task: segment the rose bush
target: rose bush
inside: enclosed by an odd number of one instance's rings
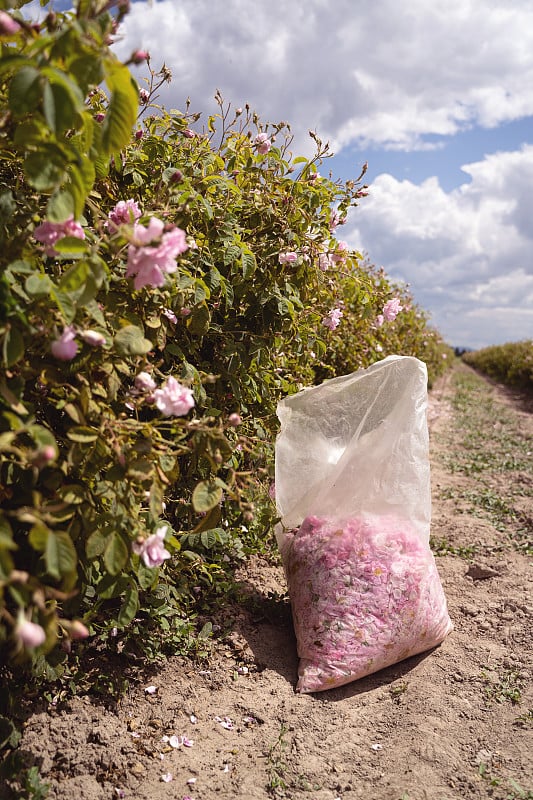
[[[292,157],[288,124],[265,124],[248,108],[231,112],[219,96],[219,112],[204,122],[189,110],[167,111],[152,104],[159,85],[170,78],[168,70],[152,71],[147,54],[132,53],[131,64],[147,60],[146,86],[140,88],[109,47],[128,4],[78,0],[74,13],[49,12],[41,23],[29,23],[19,12],[5,13],[1,21],[0,112],[0,337],[3,366],[0,381],[0,639],[5,657],[32,657],[34,668],[43,671],[83,635],[143,631],[159,625],[165,634],[182,626],[198,587],[217,587],[226,564],[244,553],[246,533],[264,537],[271,512],[266,503],[278,398],[331,374],[348,372],[392,351],[416,355],[440,370],[442,344],[406,292],[395,287],[336,236],[336,229],[366,190],[362,177],[342,184],[319,176],[316,169],[329,152],[316,135],[314,158]]]

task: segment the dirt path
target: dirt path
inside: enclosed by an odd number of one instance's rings
[[[87,697],[76,697],[63,707],[50,706],[28,719],[21,747],[30,762],[39,765],[43,781],[50,783],[49,800],[110,800],[116,796],[138,800],[192,800],[290,798],[294,800],[468,800],[491,797],[499,799],[533,797],[531,650],[533,583],[526,536],[531,523],[533,417],[513,395],[476,378],[468,368],[460,364],[430,396],[433,496],[433,541],[440,554],[437,560],[455,629],[441,647],[342,688],[311,696],[294,694],[297,660],[287,603],[280,599],[284,591],[283,571],[257,559],[242,573],[243,589],[257,600],[234,613],[233,634],[202,668],[181,658],[172,659],[145,684],[132,688],[113,711]],[[466,410],[468,391],[474,407]]]

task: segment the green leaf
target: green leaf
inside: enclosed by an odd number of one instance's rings
[[[215,528],[204,531],[200,534],[200,540],[203,546],[207,549],[211,548],[220,540],[221,536],[223,537],[225,533],[222,528]]]
[[[49,530],[45,552],[45,561],[47,570],[50,575],[58,580],[63,576],[65,576],[75,571],[77,563],[77,554],[71,539],[67,532],[61,531],[55,532]]]
[[[116,335],[114,339],[114,346],[117,353],[122,356],[143,355],[149,352],[154,346],[152,342],[144,337],[143,331],[135,325],[129,325],[122,328]]]
[[[54,436],[50,430],[41,425],[33,424],[28,427],[28,433],[38,447],[53,446],[51,447],[57,448],[57,444]]]
[[[77,306],[75,299],[70,293],[64,292],[54,287],[50,293],[51,298],[55,301],[63,316],[67,322],[72,322],[76,314]]]
[[[215,527],[221,518],[221,509],[219,504],[217,503],[206,515],[194,529],[191,533],[195,534]]]
[[[137,572],[137,577],[140,587],[145,591],[153,587],[155,583],[157,583],[159,572],[159,568],[148,568],[141,559]]]
[[[108,536],[107,532],[97,529],[88,537],[85,548],[86,550],[86,555],[89,560],[92,560],[103,554],[108,541]]]
[[[96,591],[101,599],[110,599],[118,597],[128,589],[130,583],[129,579],[124,576],[115,577],[114,575],[107,574],[99,581],[96,587]]]
[[[19,730],[16,729],[12,721],[4,716],[0,716],[0,751],[6,746],[14,749],[18,744],[21,738],[22,734]]]
[[[48,527],[40,523],[33,526],[30,531],[28,537],[29,542],[33,549],[39,552],[45,552],[49,536],[51,532]]]
[[[46,211],[46,215],[49,221],[54,222],[64,222],[75,215],[75,205],[73,196],[70,192],[62,189],[55,192],[48,201]]]
[[[29,66],[24,66],[14,75],[9,86],[9,106],[12,113],[16,116],[23,116],[28,113],[34,113],[40,102],[42,96],[41,73],[35,67]]]
[[[65,236],[58,240],[54,244],[54,249],[61,255],[69,258],[86,253],[88,246],[87,241],[74,237]],[[68,273],[65,274],[59,284],[61,288],[69,291],[73,290],[69,288],[67,289],[65,284],[67,283],[65,279]],[[86,279],[88,273],[88,269],[87,265],[83,265],[86,266],[84,280]]]
[[[192,498],[192,502],[194,510],[199,513],[209,511],[219,503],[222,497],[223,491],[216,480],[210,481],[202,481],[198,483],[193,492]]]
[[[11,327],[6,330],[3,342],[3,359],[5,366],[9,368],[18,362],[24,354],[25,349],[23,336],[17,328]]]
[[[39,273],[31,275],[26,279],[24,287],[27,294],[31,296],[48,295],[54,285],[49,277]]]
[[[14,550],[19,549],[13,539],[13,535],[11,527],[7,519],[2,515],[0,517],[0,549],[9,550]]]
[[[255,271],[257,266],[256,260],[254,254],[250,252],[243,252],[241,260],[242,266],[242,273],[245,280],[249,279]]]
[[[40,150],[27,154],[24,163],[24,171],[28,181],[32,187],[39,191],[44,192],[51,191],[57,187],[65,177],[65,165],[61,166],[54,163],[50,158],[49,154],[44,150]]]
[[[86,501],[86,489],[82,486],[78,484],[68,484],[61,487],[60,494],[65,503],[73,505],[80,505]]]
[[[104,552],[104,561],[106,568],[111,575],[118,575],[128,562],[129,554],[128,548],[123,538],[119,533],[115,531],[110,536]]]
[[[140,606],[139,601],[139,594],[136,586],[132,584],[126,592],[126,596],[119,610],[117,621],[120,627],[126,627],[134,618]]]
[[[102,125],[102,144],[105,153],[109,155],[120,150],[128,144],[131,138],[132,129],[135,123],[138,110],[138,88],[128,68],[118,62],[107,59],[104,64],[105,74],[105,79],[111,94],[105,118]]]
[[[73,426],[67,433],[67,437],[72,441],[85,444],[95,442],[99,436],[99,432],[93,428],[82,426]]]
[[[187,327],[192,334],[199,335],[204,335],[209,330],[211,317],[207,304],[203,303],[195,308],[187,319]]]

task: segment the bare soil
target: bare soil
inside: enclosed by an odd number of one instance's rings
[[[241,570],[240,580],[256,603],[234,609],[231,636],[215,646],[207,664],[174,657],[142,684],[132,686],[119,703],[106,704],[84,695],[56,705],[37,701],[26,722],[21,748],[29,764],[36,764],[49,788],[49,800],[110,800],[119,796],[136,800],[196,800],[289,798],[293,800],[467,800],[533,797],[532,668],[533,579],[530,559],[484,516],[475,516],[457,500],[459,490],[476,489],[477,477],[454,473],[446,466],[454,447],[458,453],[466,447],[454,423],[454,370],[431,392],[429,413],[433,495],[432,537],[441,544],[437,562],[455,629],[440,647],[339,689],[311,695],[296,695],[297,653],[282,569],[256,557]],[[533,416],[520,397],[487,381],[486,391],[515,418],[516,429],[533,442]],[[531,489],[532,473],[508,471],[494,473],[494,485],[504,494],[520,483]],[[487,431],[487,448],[491,447],[491,431]]]

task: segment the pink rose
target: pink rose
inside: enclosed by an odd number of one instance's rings
[[[7,36],[17,33],[20,29],[20,24],[12,17],[4,11],[0,11],[0,36],[8,35]]]
[[[108,227],[111,222],[111,227],[118,227],[123,224],[134,224],[141,215],[141,211],[138,206],[137,202],[132,199],[119,201],[109,213],[107,222],[104,224]]]
[[[137,390],[141,391],[152,392],[156,387],[156,383],[148,372],[142,371],[135,378],[134,383]]]
[[[279,263],[283,265],[292,263],[296,262],[298,257],[296,252],[290,252],[280,253],[278,257]]]
[[[85,239],[85,233],[80,224],[76,222],[71,217],[63,223],[55,223],[46,221],[34,229],[33,235],[35,239],[43,244],[45,253],[48,257],[53,257],[59,255],[53,246],[57,241],[65,237],[72,237],[80,239]]]
[[[139,49],[132,53],[131,58],[132,62],[137,65],[141,64],[149,59],[149,52]]]
[[[51,347],[51,351],[54,357],[60,360],[67,361],[75,357],[78,351],[78,345],[75,340],[76,334],[74,326],[67,326],[64,329],[60,337],[52,342]]]
[[[71,623],[69,631],[70,635],[73,640],[77,640],[87,638],[89,635],[89,631],[85,625],[79,620],[75,620]]]
[[[177,227],[163,234],[164,226],[162,221],[156,218],[152,218],[147,227],[140,224],[134,226],[133,235],[128,250],[128,257],[126,277],[134,277],[134,288],[137,290],[147,285],[157,287],[164,285],[166,274],[175,272],[177,268],[176,258],[188,249],[185,232]],[[158,244],[147,246],[159,238],[161,237]]]
[[[399,298],[394,298],[386,302],[383,308],[383,314],[384,318],[388,321],[394,321],[399,312],[400,312],[404,309],[400,304]]]
[[[83,339],[84,342],[94,347],[102,346],[106,343],[106,339],[104,335],[99,332],[94,330],[89,329],[87,330],[79,332],[79,336]]]
[[[132,548],[133,552],[140,556],[148,568],[152,568],[160,566],[166,560],[172,556],[164,547],[164,540],[169,526],[163,525],[156,529],[155,533],[151,535],[146,539],[142,541],[133,543]]]
[[[344,241],[337,241],[336,251],[331,256],[332,261],[340,263],[345,262],[348,250],[348,244]]]
[[[338,326],[342,317],[343,317],[343,313],[340,308],[336,308],[329,311],[327,315],[322,319],[322,324],[329,328],[331,330],[335,330]]]
[[[268,153],[271,147],[271,142],[266,133],[259,133],[255,138],[254,143],[257,147],[257,150],[259,154],[263,155]]]
[[[162,388],[154,390],[154,398],[156,406],[164,416],[184,416],[195,404],[194,397],[192,391],[178,382],[174,377],[170,376],[166,381]]]
[[[325,271],[333,265],[333,260],[330,253],[320,253],[318,257],[318,266],[321,271]]]
[[[24,647],[32,649],[38,647],[44,643],[46,636],[44,629],[39,625],[28,620],[22,616],[18,620],[15,632],[19,640]]]

